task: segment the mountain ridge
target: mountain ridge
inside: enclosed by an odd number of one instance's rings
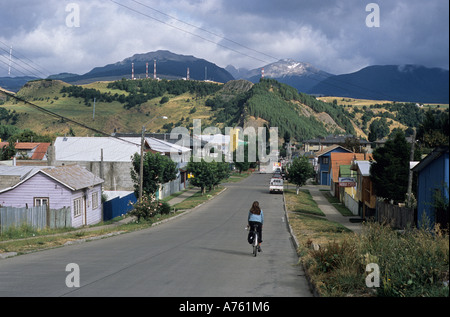
[[[441,68],[430,68],[420,65],[406,64],[404,65],[372,65],[353,73],[332,76],[322,81],[307,92],[311,94],[327,95],[343,97],[349,97],[363,99],[386,100],[405,102],[436,103],[449,103],[449,71]]]
[[[322,96],[331,96],[378,100],[389,100],[405,102],[434,103],[449,103],[448,80],[448,70],[440,68],[430,68],[419,65],[373,65],[365,67],[354,73],[334,75],[321,70],[308,63],[296,61],[290,58],[281,59],[276,62],[255,69],[237,68],[231,65],[222,68],[213,63],[201,58],[173,53],[167,50],[159,50],[152,52],[135,54],[120,61],[102,66],[95,67],[85,74],[62,73],[49,76],[48,79],[58,79],[74,85],[81,85],[99,81],[111,81],[132,77],[132,62],[134,66],[134,75],[136,79],[149,77],[153,79],[153,61],[156,60],[156,77],[167,79],[179,79],[186,78],[188,67],[190,79],[199,80],[209,80],[224,83],[236,79],[244,79],[257,84],[262,77],[262,71],[264,67],[264,77],[271,78],[295,88],[300,92]],[[28,81],[38,79],[34,77],[1,77],[0,86],[8,90],[16,92]]]

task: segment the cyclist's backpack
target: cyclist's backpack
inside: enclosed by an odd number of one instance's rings
[[[254,232],[252,231],[250,231],[248,235],[248,242],[249,244],[253,244],[254,239],[255,235],[254,237]]]

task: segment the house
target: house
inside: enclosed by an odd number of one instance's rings
[[[374,189],[373,184],[370,177],[370,169],[371,161],[361,160],[354,160],[351,165],[351,169],[357,172],[356,181],[356,195],[355,200],[358,201],[359,209],[358,213],[363,219],[367,219],[375,216],[376,201],[376,197]]]
[[[336,145],[330,146],[323,150],[316,153],[317,162],[318,166],[317,171],[317,180],[320,185],[325,185],[330,186],[331,181],[330,170],[330,157],[331,153],[351,153],[353,152],[339,145],[334,144]]]
[[[17,165],[43,165],[43,166],[47,165],[47,153],[50,143],[40,142],[16,142],[14,145],[16,152],[14,156],[16,166]],[[0,142],[0,148],[8,145],[8,142]]]
[[[329,173],[330,177],[330,190],[334,196],[338,198],[342,201],[344,191],[346,187],[339,186],[339,178],[346,177],[352,178],[352,172],[349,168],[344,170],[349,172],[348,174],[343,172],[340,167],[343,165],[349,166],[354,160],[370,160],[372,157],[372,155],[367,153],[359,153],[347,152],[343,153],[339,152],[331,152],[330,155]]]
[[[420,226],[427,225],[427,221],[432,226],[437,223],[444,227],[447,227],[449,220],[448,200],[449,198],[449,146],[443,146],[436,149],[419,162],[412,170],[413,172],[417,173],[417,224]],[[447,204],[447,210],[437,209],[435,207],[435,198],[442,195],[446,198]]]
[[[0,205],[4,206],[19,207],[26,207],[46,205],[50,209],[58,209],[70,207],[71,211],[71,221],[72,227],[78,227],[95,224],[102,220],[102,206],[101,202],[102,186],[103,180],[78,165],[69,165],[71,166],[51,167],[11,167],[3,166],[0,170],[0,180],[5,176],[16,176],[17,182],[6,188],[0,189]]]
[[[131,161],[132,156],[136,153],[140,153],[140,146],[141,142],[140,138],[125,140],[112,137],[57,137],[54,143],[50,150],[50,165],[57,166],[77,164],[83,167],[100,178],[104,180],[103,187],[104,190],[121,190],[134,191],[133,183],[131,179],[130,172],[132,166]]]
[[[84,167],[105,181],[103,185],[104,190],[115,191],[125,191],[134,192],[134,184],[130,174],[132,167],[132,158],[136,153],[140,154],[142,137],[59,137],[55,140],[54,147],[54,155],[52,152],[52,165],[60,166],[70,164],[77,164]],[[183,168],[187,164],[190,153],[190,149],[165,141],[149,137],[144,137],[144,151],[157,152],[170,157],[176,163],[180,172],[176,180],[177,184],[171,184],[171,194],[187,187],[187,177]],[[164,193],[158,198],[163,198],[168,194],[166,186]]]
[[[337,144],[342,145],[346,144],[346,140],[350,138],[355,139],[355,138],[359,141],[360,147],[361,152],[364,151],[369,153],[372,152],[371,147],[371,143],[364,139],[355,137],[354,135],[329,135],[325,137],[320,137],[307,140],[303,142],[303,150],[306,152],[313,151],[315,152],[322,151],[329,147]]]

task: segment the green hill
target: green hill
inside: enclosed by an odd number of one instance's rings
[[[21,129],[30,129],[39,134],[52,136],[70,134],[79,136],[94,135],[93,131],[69,122],[67,118],[108,134],[116,132],[123,133],[140,133],[143,125],[151,132],[169,132],[175,126],[192,127],[193,119],[202,119],[202,127],[215,126],[220,128],[258,126],[278,127],[279,135],[283,136],[287,133],[296,140],[300,141],[330,134],[352,134],[367,137],[370,123],[378,118],[387,118],[389,126],[405,128],[419,125],[424,110],[410,104],[399,104],[384,111],[372,111],[365,113],[360,108],[340,105],[336,102],[323,102],[314,97],[298,92],[295,88],[271,79],[264,79],[255,84],[244,80],[229,81],[225,84],[210,82],[178,80],[155,80],[151,79],[133,80],[124,79],[111,82],[98,82],[80,86],[71,85],[58,80],[40,80],[28,82],[16,95],[42,108],[42,110],[9,97],[0,107],[0,124],[5,125],[13,125]],[[64,118],[56,117],[42,111],[43,108]],[[166,115],[167,120],[159,119]]]

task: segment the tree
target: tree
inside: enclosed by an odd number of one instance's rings
[[[299,187],[304,185],[309,178],[313,177],[314,173],[313,167],[309,162],[307,157],[296,157],[293,161],[291,165],[287,168],[288,173],[287,174],[289,182],[291,182],[297,185],[297,193],[298,195]]]
[[[202,195],[206,192],[206,188],[212,187],[213,181],[212,165],[206,161],[202,158],[200,162],[194,162],[192,158],[191,159],[187,166],[187,172],[193,175],[193,178],[190,179],[190,182],[193,186],[200,187]]]
[[[374,120],[370,125],[369,130],[368,141],[373,142],[379,139],[381,139],[388,135],[390,131],[386,118],[382,117],[384,118]]]
[[[50,143],[51,142],[51,138],[50,136],[40,135],[28,129],[25,130],[20,132],[11,136],[10,135],[9,141],[16,142],[16,141],[21,142],[46,142]]]
[[[8,145],[4,145],[3,147],[0,147],[0,160],[8,160],[10,159],[16,154],[16,150],[13,142],[11,141],[9,141]]]
[[[239,171],[240,174],[242,171],[246,171],[250,168],[252,168],[256,167],[256,162],[252,161],[249,161],[249,145],[247,141],[244,145],[240,144],[233,153],[233,161],[235,166]],[[242,146],[244,151],[243,156],[243,161],[239,154],[240,152],[238,151],[242,151]],[[255,160],[257,156],[258,157],[257,149],[255,149],[256,151],[255,156]]]
[[[154,195],[159,188],[160,185],[175,179],[177,174],[176,163],[171,160],[170,157],[155,153],[148,152],[144,154],[143,167],[143,195]],[[134,183],[135,193],[137,197],[139,193],[139,184],[140,162],[140,154],[135,153],[132,159],[131,177]]]
[[[193,175],[193,178],[190,179],[190,182],[193,186],[200,187],[202,195],[206,192],[206,189],[211,190],[215,186],[219,184],[221,180],[228,178],[229,174],[229,167],[228,163],[224,162],[218,162],[214,161],[210,162],[207,162],[202,158],[200,162],[194,162],[192,158],[191,159],[187,166],[187,172]]]
[[[214,175],[213,180],[213,187],[217,186],[222,180],[227,179],[230,175],[230,170],[229,163],[228,163],[223,160],[219,162],[213,161],[211,162]]]
[[[439,112],[435,114],[430,111],[425,113],[425,117],[422,123],[419,127],[417,133],[417,138],[422,145],[427,148],[434,148],[443,145],[449,145],[449,112]]]
[[[392,137],[394,138],[388,140],[383,147],[376,149],[373,153],[373,160],[370,170],[370,176],[377,196],[384,198],[388,200],[392,200],[396,203],[404,201],[407,192],[409,172],[410,150],[410,146],[406,141],[404,132],[400,130]]]

